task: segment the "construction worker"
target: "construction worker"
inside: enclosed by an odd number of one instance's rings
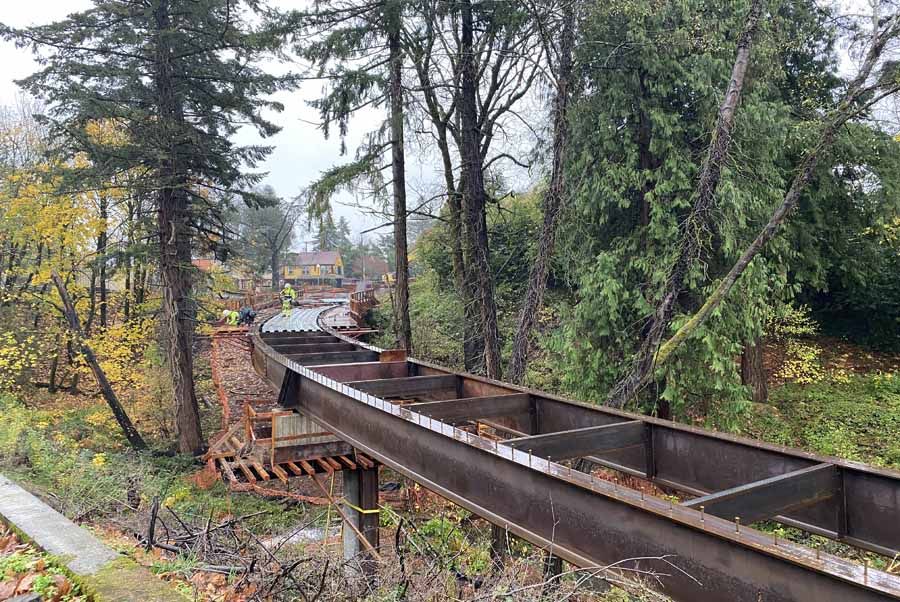
[[[285,283],[284,287],[281,292],[282,306],[282,315],[286,316],[286,317],[290,315],[293,302],[297,297],[297,293],[290,283]]]
[[[240,309],[239,313],[238,324],[250,326],[255,321],[256,313],[251,307],[247,307],[245,306]]]
[[[239,322],[240,316],[239,312],[232,310],[224,309],[222,313],[222,319],[224,323],[230,326],[237,326]]]

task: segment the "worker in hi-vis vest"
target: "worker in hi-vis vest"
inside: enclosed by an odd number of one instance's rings
[[[222,313],[222,318],[225,323],[230,326],[237,326],[239,321],[240,316],[239,312],[232,310],[224,309]]]
[[[282,313],[285,317],[290,315],[293,302],[297,297],[297,293],[290,283],[285,283],[285,284],[281,292],[282,306]]]

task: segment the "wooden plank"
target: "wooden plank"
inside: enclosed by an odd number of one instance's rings
[[[221,465],[221,470],[228,480],[233,483],[238,481],[238,480],[231,467],[229,462],[222,459],[218,460],[220,467]]]
[[[374,468],[375,464],[371,460],[361,453],[356,453],[356,461],[365,469],[370,469]]]
[[[204,460],[221,460],[221,459],[234,457],[236,454],[234,450],[229,450],[216,453],[208,453],[204,455]]]
[[[304,476],[305,474],[303,470],[292,461],[285,462],[285,464],[291,471],[294,475],[299,476]]]
[[[320,458],[316,459],[316,463],[323,469],[323,471],[330,475],[334,472],[332,467],[327,462]]]
[[[612,424],[509,439],[503,444],[525,451],[531,451],[534,455],[542,457],[551,457],[555,460],[578,458],[644,444],[645,440],[645,427],[642,421],[637,420]]]
[[[823,463],[811,467],[794,471],[707,495],[685,502],[684,506],[697,509],[702,505],[706,513],[731,520],[738,516],[744,524],[749,524],[817,503],[835,495],[840,485],[838,468],[833,464]]]
[[[458,377],[454,375],[434,375],[357,381],[347,382],[349,386],[379,397],[403,397],[420,395],[436,391],[455,390],[457,385]]]
[[[515,394],[468,398],[410,404],[403,407],[448,423],[454,423],[480,419],[513,416],[530,413],[530,396],[524,392]]]
[[[254,475],[246,465],[244,462],[239,460],[237,463],[238,468],[249,482],[253,483],[257,481],[256,477]]]
[[[299,463],[307,474],[310,476],[315,476],[316,472],[315,468],[308,462],[305,460],[299,460]]]
[[[278,478],[281,481],[286,484],[289,476],[281,467],[277,465],[273,465],[270,469]]]
[[[348,469],[352,470],[356,470],[357,466],[354,462],[345,456],[341,454],[338,458]]]
[[[331,457],[327,457],[323,459],[331,466],[333,470],[341,470],[342,468],[341,464],[338,462],[334,460],[335,459]]]
[[[261,477],[265,481],[272,479],[266,470],[260,463],[255,461],[251,461],[250,464],[257,472]]]

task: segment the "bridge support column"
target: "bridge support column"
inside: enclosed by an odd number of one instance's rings
[[[549,552],[546,552],[544,557],[543,570],[543,574],[545,581],[554,580],[554,584],[557,583],[556,577],[558,577],[563,571],[563,562],[561,558]]]
[[[366,539],[373,548],[378,549],[378,528],[379,524],[378,501],[378,468],[347,470],[343,471],[344,487],[344,498],[347,502],[344,508],[347,517]],[[345,527],[343,532],[344,558],[352,564],[356,561],[366,574],[373,575],[377,568],[366,545],[361,542],[353,529]]]
[[[491,524],[491,547],[490,552],[492,561],[498,568],[502,567],[508,554],[509,548],[509,534],[506,528]]]
[[[379,515],[378,511],[379,489],[378,467],[370,469],[343,470],[343,494],[347,503],[344,509],[346,516],[376,551],[379,546]],[[377,568],[367,548],[359,539],[354,530],[345,526],[342,537],[344,558],[352,566],[359,565],[366,574],[371,575],[375,573]]]

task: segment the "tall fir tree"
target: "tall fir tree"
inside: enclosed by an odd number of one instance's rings
[[[405,7],[410,0],[381,0],[365,3],[340,0],[317,3],[312,11],[298,16],[305,25],[299,50],[330,82],[325,94],[313,103],[320,111],[325,133],[336,123],[342,137],[346,135],[350,119],[361,109],[370,105],[387,107],[387,121],[368,135],[366,141],[358,150],[355,161],[329,169],[311,188],[309,208],[312,214],[322,216],[329,212],[332,195],[342,188],[352,188],[366,181],[375,200],[391,207],[384,212],[391,214],[395,255],[398,259],[395,270],[395,319],[398,345],[407,351],[411,350],[411,331],[409,313],[409,272],[406,228],[407,220],[404,129],[406,100],[403,85],[404,50],[402,33]],[[390,195],[381,173],[389,168],[391,172]]]
[[[241,125],[252,124],[263,138],[274,134],[280,129],[263,116],[263,111],[283,108],[267,96],[292,84],[290,78],[267,74],[258,65],[261,58],[280,54],[281,32],[270,24],[268,10],[258,0],[97,0],[94,7],[49,25],[17,30],[2,26],[0,35],[34,49],[41,69],[20,83],[27,91],[48,103],[47,117],[61,149],[70,153],[83,152],[91,159],[91,173],[80,173],[77,184],[130,170],[141,175],[133,181],[136,193],[149,195],[155,203],[163,300],[165,348],[174,388],[174,409],[179,452],[199,453],[204,446],[194,385],[192,346],[197,304],[192,294],[192,247],[201,237],[215,231],[222,219],[222,192],[233,193],[254,204],[260,199],[247,189],[259,180],[242,169],[254,166],[271,151],[267,146],[237,146],[231,138]],[[85,127],[94,120],[110,120],[127,133],[125,142],[112,146],[88,137]]]

